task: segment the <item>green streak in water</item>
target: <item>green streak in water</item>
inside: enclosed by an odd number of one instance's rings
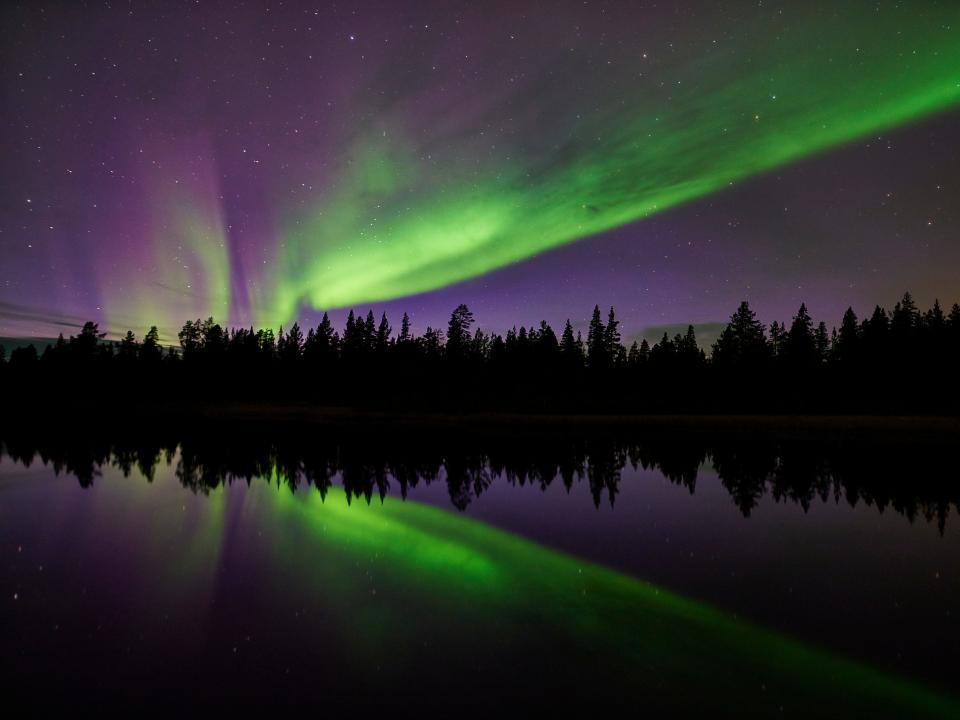
[[[480,641],[493,640],[499,626],[517,634],[508,642],[523,642],[524,633],[545,633],[597,664],[583,672],[604,671],[612,686],[675,695],[678,706],[735,702],[742,714],[767,713],[783,705],[789,710],[823,710],[856,715],[958,717],[960,703],[907,680],[878,671],[739,620],[729,614],[623,574],[544,547],[476,521],[414,502],[388,498],[380,505],[348,504],[341,489],[331,488],[324,501],[317,492],[295,495],[282,488],[265,498],[274,515],[273,531],[279,536],[277,562],[296,557],[291,573],[312,576],[324,592],[321,603],[336,599],[364,618],[371,636],[363,642],[351,635],[366,664],[381,663],[386,647],[399,663],[403,641],[414,643],[420,630],[407,616],[408,607],[383,609],[369,594],[347,586],[336,564],[349,557],[357,562],[375,557],[380,581],[409,589],[418,600],[431,606],[437,623],[453,617],[456,629],[477,628]],[[302,535],[285,535],[293,528],[313,538],[305,555]],[[460,652],[471,653],[476,649],[468,643]]]

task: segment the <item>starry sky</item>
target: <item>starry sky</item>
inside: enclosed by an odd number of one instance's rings
[[[226,324],[312,324],[326,309],[339,324],[349,308],[411,314],[415,329],[443,324],[455,304],[467,302],[483,327],[496,331],[545,319],[558,328],[567,316],[583,328],[594,305],[616,305],[627,340],[695,324],[706,341],[744,298],[764,321],[788,319],[804,300],[814,316],[835,324],[848,304],[862,314],[911,290],[922,304],[960,301],[960,69],[960,3],[942,2],[513,2],[182,2],[7,2],[0,13],[0,336],[52,336],[92,319],[113,333],[157,324],[168,339],[186,319],[212,315]]]

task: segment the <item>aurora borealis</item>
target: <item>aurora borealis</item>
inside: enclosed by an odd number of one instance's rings
[[[761,4],[755,3],[369,3],[345,4],[179,4],[121,7],[28,3],[3,9],[4,184],[0,190],[0,335],[50,335],[92,318],[113,331],[159,324],[168,338],[185,318],[211,315],[230,324],[280,325],[353,306],[412,312],[416,325],[439,324],[457,302],[470,302],[487,328],[583,315],[596,303],[618,305],[629,335],[657,325],[721,322],[741,298],[787,315],[803,300],[823,314],[890,301],[909,287],[922,302],[956,300],[960,257],[950,202],[959,181],[955,124],[960,97],[960,8],[950,2]]]

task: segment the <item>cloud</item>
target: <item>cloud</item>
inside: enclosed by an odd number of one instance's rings
[[[0,301],[0,323],[32,323],[70,331],[81,328],[88,319],[66,313],[8,302]]]
[[[651,346],[655,343],[660,341],[665,333],[672,339],[676,334],[685,335],[691,322],[686,324],[674,324],[649,326],[625,340],[628,347],[633,341],[640,342],[645,338]],[[692,323],[699,347],[708,352],[727,324],[726,322],[708,322],[704,323]]]

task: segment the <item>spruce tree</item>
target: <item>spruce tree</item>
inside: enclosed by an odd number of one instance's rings
[[[560,342],[560,349],[564,356],[568,358],[572,358],[578,352],[571,322],[568,317],[565,323]]]
[[[805,305],[801,304],[797,314],[793,319],[791,326],[787,334],[784,345],[784,354],[789,362],[796,367],[809,367],[815,364],[817,356],[816,344],[812,327],[812,322]]]
[[[609,310],[607,323],[604,329],[604,343],[607,359],[615,361],[619,356],[619,352],[621,348],[621,336],[619,330],[619,321],[616,320],[614,308],[612,305]]]
[[[471,338],[471,329],[474,319],[473,314],[465,304],[460,304],[453,311],[448,322],[447,341],[446,349],[449,356],[455,359],[463,358],[466,354]]]
[[[748,302],[743,301],[731,317],[730,321],[721,333],[713,348],[713,361],[715,365],[723,367],[753,367],[763,362],[768,357],[768,349],[763,326],[756,318],[755,314],[750,308]]]
[[[824,362],[828,359],[831,342],[825,322],[820,321],[814,333],[814,343],[816,350],[817,359],[820,363]]]
[[[843,316],[840,328],[834,344],[834,356],[839,362],[850,363],[855,360],[859,352],[860,330],[857,317],[852,308],[848,307]]]
[[[376,338],[376,348],[378,352],[384,352],[388,347],[392,330],[386,315],[384,311],[382,315],[377,331]]]
[[[602,321],[599,307],[597,304],[593,311],[592,317],[588,327],[587,344],[587,360],[590,367],[595,369],[604,367],[607,363],[607,345],[605,327]]]

